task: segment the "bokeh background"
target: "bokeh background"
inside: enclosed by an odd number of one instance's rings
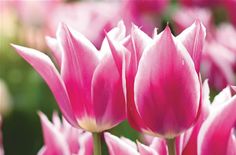
[[[57,24],[63,22],[84,34],[87,37],[99,48],[105,31],[109,31],[119,20],[123,19],[128,31],[132,23],[136,24],[144,31],[150,35],[161,31],[168,23],[171,28],[173,33],[177,34],[192,23],[196,19],[202,20],[207,29],[207,45],[204,51],[202,70],[202,74],[204,79],[208,78],[211,85],[212,93],[211,98],[221,89],[230,84],[235,85],[236,57],[236,32],[235,28],[236,22],[236,0],[130,0],[92,0],[88,1],[62,0],[0,0],[0,114],[3,119],[2,125],[3,139],[3,144],[6,155],[31,155],[36,154],[43,144],[40,121],[37,112],[42,111],[51,118],[53,111],[59,111],[53,96],[49,89],[42,79],[14,50],[10,44],[12,43],[34,48],[51,55],[51,53],[45,42],[45,36],[55,36]],[[112,134],[122,135],[133,140],[139,138],[138,133],[131,128],[126,121],[112,130]],[[153,31],[156,26],[157,30]],[[213,46],[217,43],[217,47]]]

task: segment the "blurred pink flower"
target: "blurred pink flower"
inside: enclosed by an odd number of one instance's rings
[[[206,28],[207,32],[207,36],[208,34],[209,36],[208,31],[212,31],[213,23],[211,11],[208,9],[192,7],[182,7],[182,8],[177,10],[173,16],[172,18],[175,23],[177,27],[177,31],[179,32],[183,31],[186,28],[190,26],[196,19],[200,20]]]
[[[167,138],[174,137],[191,127],[197,119],[200,105],[200,84],[198,76],[201,54],[204,38],[205,40],[205,27],[198,21],[197,21],[176,37],[172,36],[169,27],[168,27],[161,33],[152,39],[134,25],[131,31],[131,46],[126,46],[131,52],[126,54],[123,64],[116,63],[121,67],[124,66],[125,74],[123,81],[127,98],[128,105],[127,110],[128,119],[132,127],[140,131],[160,136]],[[123,46],[111,41],[110,40],[110,45],[113,49],[118,51]],[[116,59],[122,59],[117,56]],[[186,106],[188,110],[186,111]]]
[[[61,123],[61,121],[59,117],[55,112],[53,115],[53,123],[51,123],[48,119],[43,113],[39,113],[40,118],[43,132],[44,142],[44,146],[39,150],[38,155],[68,155],[74,154],[81,155],[92,155],[93,151],[92,133],[86,132],[80,129],[72,127],[64,118]]]
[[[167,152],[167,146],[164,139],[154,138],[149,146],[143,144],[139,142],[137,142],[137,144],[130,140],[124,137],[119,138],[109,133],[104,133],[105,140],[108,147],[108,148],[110,155],[117,155],[119,154],[126,155],[165,155],[169,154]]]
[[[134,0],[130,1],[113,1],[91,2],[82,2],[66,4],[61,4],[51,13],[51,17],[48,21],[48,26],[54,35],[54,31],[57,25],[61,22],[65,23],[76,30],[82,32],[96,47],[100,47],[100,46],[105,35],[104,30],[108,31],[112,29],[116,24],[119,20],[123,20],[128,29],[131,27],[131,21],[140,26],[146,31],[144,32],[151,34],[153,29],[159,22],[157,17],[167,6],[169,0],[150,0],[146,1],[142,0]]]
[[[226,10],[228,13],[232,23],[233,23],[236,28],[236,11],[235,13],[236,7],[236,0],[221,0],[223,1],[226,8]]]
[[[180,0],[180,1],[182,5],[190,6],[194,6],[209,7],[213,7],[219,5],[222,0]]]
[[[180,136],[177,140],[177,155],[195,155],[199,154],[204,155],[234,155],[236,152],[236,146],[235,135],[234,131],[236,120],[236,114],[231,110],[235,109],[236,103],[236,96],[232,94],[230,87],[227,87],[218,94],[214,99],[211,106],[209,98],[209,87],[207,81],[205,81],[203,87],[203,97],[204,95],[203,104],[203,112],[200,117],[196,125]]]
[[[202,72],[204,76],[204,77],[209,79],[209,83],[210,85],[218,90],[220,90],[230,84],[235,84],[234,66],[236,61],[236,55],[231,51],[227,48],[218,42],[214,40],[205,43],[204,48],[202,66]]]
[[[53,49],[56,60],[57,60],[60,72],[56,68],[49,57],[43,53],[36,50],[15,45],[13,45],[18,53],[33,66],[36,71],[42,76],[50,88],[65,118],[74,126],[80,127],[91,132],[100,132],[114,127],[126,118],[125,113],[125,101],[122,86],[121,71],[118,69],[114,60],[106,39],[104,40],[100,51],[98,51],[90,41],[81,34],[73,30],[68,28],[65,24],[61,24],[58,29],[57,35],[56,39],[51,38],[49,44]],[[113,28],[107,35],[117,41],[124,40],[126,31],[123,22],[119,22],[118,27]]]
[[[52,13],[54,8],[56,8],[58,4],[62,3],[62,0],[38,0],[32,1],[18,0],[16,1],[11,1],[10,3],[13,5],[16,10],[17,14],[22,22],[22,24],[30,25],[36,27],[44,27],[46,23],[45,23],[48,19],[46,18],[50,17],[50,13]]]

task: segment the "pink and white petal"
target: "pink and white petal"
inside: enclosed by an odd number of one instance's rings
[[[153,42],[152,38],[151,38],[141,30],[135,25],[132,25],[131,34],[131,38],[133,45],[134,54],[136,55],[136,62],[138,67],[138,63],[141,57],[143,52],[148,45],[151,45],[152,41]]]
[[[70,154],[68,146],[66,142],[66,141],[63,136],[51,123],[44,114],[40,112],[39,114],[41,121],[43,132],[44,142],[45,144],[44,149],[45,147],[44,155],[59,155],[63,154],[64,155],[68,155]]]
[[[205,40],[206,34],[206,30],[202,23],[198,20],[196,20],[191,26],[186,29],[180,34],[177,37],[177,39],[181,41],[186,48],[192,58],[193,59],[196,71],[199,72],[200,70],[200,64],[203,47],[204,42]]]
[[[176,136],[190,127],[194,121],[197,115],[200,103],[200,86],[198,76],[195,70],[193,62],[186,50],[182,45],[175,41],[168,26],[161,35],[160,33],[160,37],[155,39],[154,44],[144,52],[139,64],[138,71],[135,79],[134,88],[134,97],[136,106],[141,117],[147,126],[154,132],[165,137],[169,137]]]
[[[71,104],[76,116],[80,119],[85,116],[93,117],[93,110],[91,100],[91,83],[93,74],[96,67],[99,61],[98,56],[97,57],[98,52],[94,46],[81,34],[71,30],[64,24],[60,24],[58,32],[57,37],[59,44],[62,48],[62,58],[61,75],[64,82],[66,86],[68,94],[70,98]]]
[[[88,132],[84,132],[84,133],[79,136],[81,137],[78,137],[79,141],[79,144],[80,148],[78,154],[79,155],[92,155],[93,151],[93,141],[92,134]]]
[[[215,106],[222,104],[227,103],[227,101],[231,99],[232,96],[231,91],[229,86],[227,86],[227,87],[223,89],[220,93],[215,96],[213,101],[212,104],[213,106],[217,105]]]
[[[124,55],[126,55],[127,52],[128,54],[128,50],[120,43],[111,38],[110,37],[107,33],[106,36],[110,49],[111,52],[114,60],[117,66],[119,72],[122,77],[122,72],[123,68],[122,67]]]
[[[60,109],[65,117],[72,125],[77,126],[77,124],[74,116],[72,110],[66,89],[64,84],[57,70],[52,62],[48,56],[43,53],[33,49],[20,46],[16,45],[11,45],[15,48],[19,55],[21,55],[42,77],[48,85],[52,92],[58,104]]]
[[[138,148],[140,155],[159,155],[154,149],[145,145],[140,143],[141,142],[137,142],[138,146]],[[160,155],[162,155],[161,153]]]
[[[228,155],[236,155],[236,136],[235,129],[232,129],[231,132],[231,136],[228,143],[227,154]]]
[[[103,130],[106,130],[111,128],[119,123],[124,120],[126,115],[125,114],[126,110],[125,100],[122,85],[122,80],[118,70],[114,61],[112,57],[111,52],[110,54],[104,57],[96,69],[92,80],[92,99],[94,111],[94,113],[96,120],[97,126]]]
[[[48,36],[44,39],[46,39],[46,42],[49,48],[51,49],[52,53],[53,56],[56,61],[56,62],[60,69],[61,67],[61,61],[62,57],[61,59],[62,55],[61,50],[59,47],[57,40],[54,38]]]
[[[117,27],[115,27],[108,32],[107,35],[110,38],[118,42],[120,42],[124,40],[125,38],[126,32],[126,28],[123,21],[119,21],[119,24],[118,22]],[[110,48],[108,43],[107,38],[104,38],[103,42],[102,43],[100,51],[102,52],[106,52],[110,51]]]
[[[232,130],[235,126],[236,122],[236,115],[235,111],[236,107],[236,96],[234,96],[224,104],[222,104],[216,107],[210,114],[204,123],[203,123],[201,128],[199,132],[199,135],[197,143],[198,143],[198,154],[205,155],[216,155],[214,154],[221,155],[230,155],[232,154],[227,154],[229,142],[229,140],[231,137]]]
[[[125,143],[120,139],[117,137],[106,132],[105,134],[104,132],[104,136],[107,146],[108,146],[109,154],[112,155],[119,155],[117,154],[126,155],[139,155],[139,154],[136,149],[135,149],[131,147]]]
[[[131,147],[136,149],[137,150],[138,149],[136,143],[129,139],[125,137],[120,137],[121,140],[125,143]]]
[[[158,154],[159,155],[168,155],[168,150],[167,145],[164,139],[159,138],[155,137],[149,147],[154,149]]]
[[[190,154],[197,155],[197,140],[199,132],[200,129],[203,122],[205,121],[209,114],[210,110],[210,102],[209,97],[210,94],[209,89],[208,80],[205,80],[203,84],[202,91],[203,95],[202,96],[202,109],[199,117],[195,125],[191,128],[178,137],[176,141],[177,143],[177,150],[178,150],[177,154],[180,155],[188,155]]]

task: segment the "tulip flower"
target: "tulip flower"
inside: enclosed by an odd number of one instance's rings
[[[177,154],[180,155],[199,155],[197,154],[206,155],[204,154],[211,155],[230,155],[235,154],[236,147],[235,138],[235,133],[234,135],[233,130],[236,120],[235,122],[236,117],[233,112],[230,112],[229,109],[233,110],[236,103],[235,96],[232,96],[232,92],[230,88],[231,87],[227,87],[220,92],[213,100],[212,104],[210,104],[209,95],[209,86],[206,80],[203,85],[203,109],[198,121],[195,126],[194,126],[186,132],[181,135],[181,136],[177,138]]]
[[[149,134],[159,136],[166,138],[173,138],[190,128],[196,121],[200,112],[201,94],[200,82],[198,75],[202,48],[205,35],[205,27],[197,20],[193,25],[184,31],[177,37],[173,37],[168,26],[162,33],[161,33],[152,39],[134,25],[131,34],[131,41],[132,47],[128,46],[127,47],[131,52],[126,54],[123,64],[117,63],[119,67],[124,66],[125,76],[123,76],[123,82],[126,86],[125,90],[127,98],[127,117],[132,127],[139,131]],[[110,39],[110,45],[115,52],[122,50],[122,45],[116,43]],[[119,54],[117,54],[114,59],[120,60]]]
[[[136,144],[130,140],[126,138],[123,137],[119,138],[109,133],[105,133],[104,135],[106,143],[107,144],[110,155],[115,155],[119,154],[130,155],[167,155],[167,148],[166,144],[164,140],[158,138],[154,138],[152,142],[149,146],[147,146],[139,142]]]
[[[236,153],[236,139],[234,131],[235,129],[236,119],[236,115],[234,111],[236,108],[236,94],[229,99],[222,103],[217,105],[218,106],[214,106],[214,108],[211,112],[208,117],[203,123],[199,132],[198,140],[198,144],[197,148],[198,154],[205,155],[235,155]]]
[[[100,132],[109,129],[113,127],[125,119],[125,104],[120,74],[116,66],[110,51],[104,46],[103,50],[99,52],[83,35],[69,29],[66,25],[62,24],[59,28],[57,35],[57,43],[61,50],[56,52],[60,52],[59,57],[57,62],[61,62],[60,73],[59,72],[48,56],[36,50],[15,45],[13,45],[19,54],[35,68],[44,79],[52,91],[59,105],[59,106],[65,117],[72,125],[79,126],[84,129],[91,132]],[[118,27],[115,28],[109,33],[115,37],[121,35],[122,39],[125,32],[123,23],[121,22]]]
[[[38,155],[68,155],[74,154],[81,155],[92,155],[93,151],[92,134],[88,132],[83,131],[83,130],[72,127],[64,118],[62,122],[61,123],[59,116],[55,113],[54,112],[53,119],[53,123],[50,122],[44,114],[40,112],[39,115],[40,116],[43,133],[44,141],[44,146],[39,150]]]
[[[73,126],[78,127],[90,132],[93,132],[94,138],[95,151],[93,152],[100,154],[101,149],[100,140],[100,132],[110,129],[118,124],[126,118],[125,111],[125,98],[123,93],[121,71],[117,68],[115,60],[114,60],[106,39],[104,40],[100,51],[98,51],[92,43],[80,33],[68,28],[65,24],[61,24],[58,29],[56,40],[52,38],[48,43],[54,43],[49,47],[53,48],[55,57],[60,64],[58,64],[60,71],[58,71],[50,58],[43,53],[33,49],[16,45],[12,45],[16,50],[26,61],[30,63],[37,72],[41,75],[48,85],[52,92],[64,116]],[[117,26],[106,35],[117,41],[122,41],[125,37],[125,27],[122,21]]]

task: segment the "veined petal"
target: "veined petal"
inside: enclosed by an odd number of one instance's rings
[[[70,98],[71,104],[75,113],[78,119],[82,119],[82,117],[93,117],[93,111],[91,99],[91,83],[93,74],[96,67],[99,61],[98,56],[97,57],[98,52],[94,46],[81,34],[70,30],[65,24],[61,24],[58,33],[57,37],[59,43],[62,48],[62,58],[61,75],[64,82],[66,86],[68,94]]]
[[[199,132],[199,135],[197,143],[198,143],[198,154],[205,155],[231,155],[230,153],[228,154],[228,145],[230,145],[230,139],[232,135],[232,130],[235,126],[236,122],[236,115],[235,111],[236,107],[236,96],[234,96],[224,104],[222,104],[218,106],[212,111],[207,119],[203,124]]]
[[[193,124],[198,112],[200,101],[200,86],[198,76],[195,70],[193,62],[186,50],[181,44],[175,41],[168,26],[159,37],[155,39],[154,44],[144,52],[140,60],[137,74],[135,79],[134,88],[134,97],[136,106],[141,117],[147,126],[155,133],[165,137],[172,137],[177,135],[189,128]]]
[[[19,55],[21,55],[42,77],[48,85],[54,95],[55,98],[58,104],[60,109],[65,117],[72,125],[77,126],[77,124],[74,116],[72,110],[66,89],[62,80],[59,74],[54,65],[48,56],[43,53],[33,49],[20,46],[16,45],[11,45],[15,48]]]
[[[51,49],[53,57],[55,58],[56,62],[60,69],[61,65],[61,59],[62,55],[61,50],[59,47],[57,40],[54,38],[48,36],[44,39],[46,39],[46,42],[50,49]]]
[[[65,139],[61,133],[53,126],[44,114],[40,112],[39,114],[41,121],[43,131],[44,143],[45,143],[44,150],[42,154],[45,155],[61,155],[61,154],[65,155],[69,155],[69,149]]]
[[[196,20],[190,27],[184,30],[181,34],[177,36],[177,39],[181,41],[184,45],[192,58],[193,59],[196,71],[199,72],[200,68],[200,64],[203,47],[204,42],[206,34],[206,30],[202,23],[198,20]]]
[[[120,139],[118,137],[114,136],[109,133],[104,133],[105,140],[108,147],[108,148],[110,155],[115,155],[119,154],[126,155],[139,155],[139,154],[135,148],[133,148],[125,143]]]

